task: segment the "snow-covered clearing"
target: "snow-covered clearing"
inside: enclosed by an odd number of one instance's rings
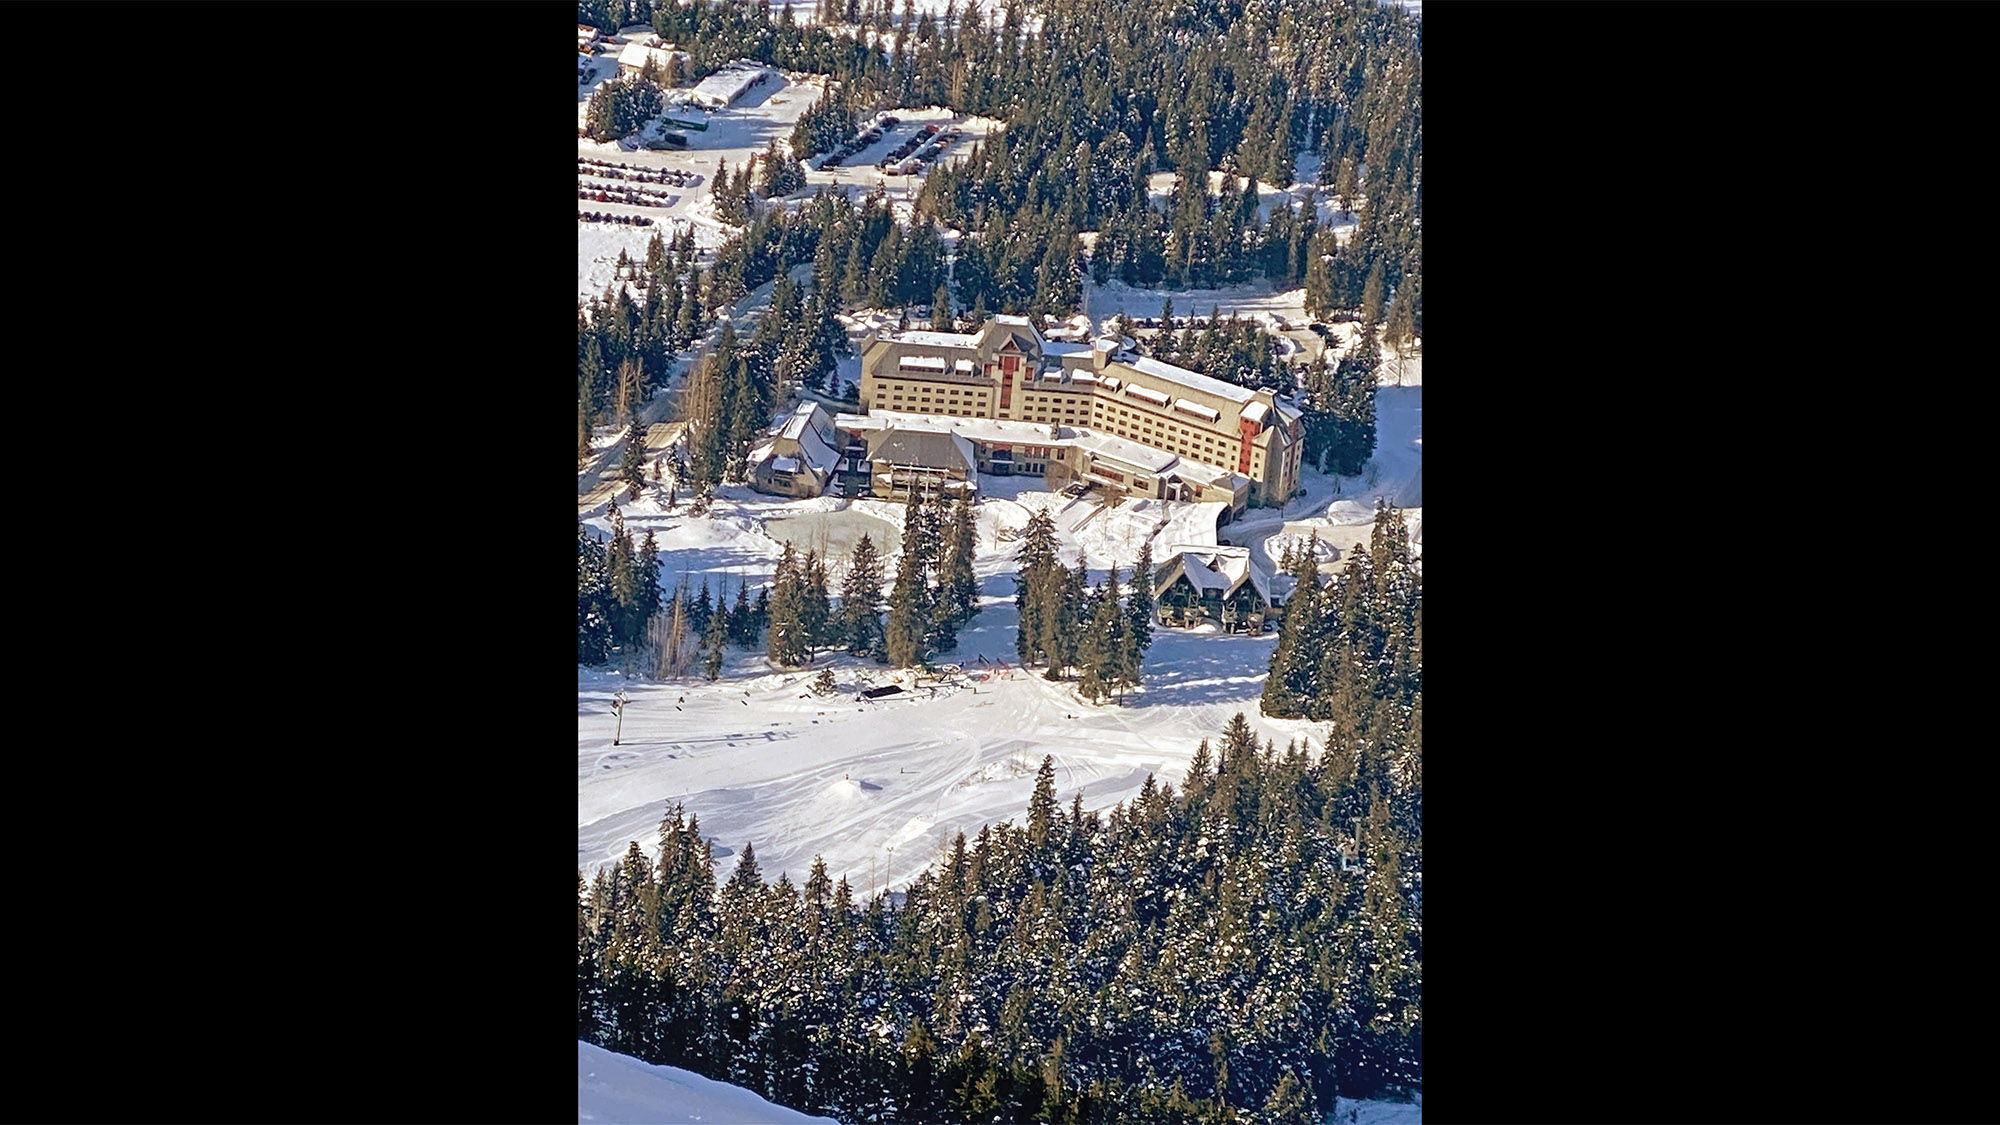
[[[1322,229],[1332,229],[1343,242],[1351,236],[1358,223],[1357,212],[1340,210],[1329,189],[1316,187],[1309,177],[1284,188],[1258,181],[1259,200],[1258,213],[1260,221],[1268,224],[1273,209],[1282,204],[1296,211],[1308,193],[1314,194],[1317,202],[1316,219]],[[1154,172],[1148,179],[1148,202],[1157,209],[1165,208],[1179,179],[1179,172]],[[1219,195],[1226,173],[1211,170],[1208,174],[1208,190],[1211,195]],[[1300,176],[1317,175],[1318,164],[1316,154],[1310,165],[1294,165]],[[1239,176],[1239,191],[1243,185]],[[1364,205],[1357,200],[1354,206]]]
[[[810,1116],[771,1102],[749,1090],[674,1067],[652,1064],[578,1041],[577,1097],[579,1122],[611,1122],[620,1125],[681,1125],[698,1122],[707,1125],[801,1125],[834,1122],[831,1118]]]
[[[1223,316],[1255,317],[1261,314],[1279,316],[1302,329],[1311,321],[1305,310],[1305,289],[1276,290],[1267,283],[1205,289],[1136,288],[1114,279],[1102,285],[1086,280],[1083,287],[1083,307],[1093,324],[1104,327],[1121,312],[1135,318],[1161,316],[1165,302],[1171,300],[1176,317],[1207,317],[1213,310]]]
[[[1240,712],[1279,746],[1296,737],[1320,745],[1313,723],[1262,718],[1256,707],[1275,637],[1224,636],[1213,624],[1195,631],[1158,628],[1145,667],[1146,685],[1118,705],[1090,706],[1066,684],[998,666],[1015,660],[1014,572],[1020,533],[1036,509],[1053,511],[1065,563],[1084,562],[1095,583],[1115,564],[1125,579],[1148,532],[1158,559],[1174,544],[1214,542],[1215,506],[1131,500],[1107,509],[1093,495],[1074,501],[1046,490],[1039,478],[982,476],[976,515],[982,611],[935,661],[961,664],[966,674],[935,684],[842,654],[823,654],[804,670],[773,670],[761,654],[731,650],[721,679],[655,683],[627,677],[614,668],[579,668],[578,865],[587,872],[622,855],[631,840],[655,852],[659,821],[676,802],[699,816],[725,878],[743,844],[754,844],[764,874],[802,880],[816,855],[863,892],[905,885],[961,831],[1023,816],[1042,756],[1053,755],[1061,800],[1081,790],[1086,808],[1103,809],[1136,796],[1149,772],[1179,785],[1195,747]],[[655,531],[665,586],[710,584],[712,596],[733,599],[738,583],[755,589],[771,581],[782,544],[765,525],[844,541],[866,530],[881,544],[902,524],[902,505],[870,500],[786,500],[724,485],[710,514],[666,513],[652,494],[621,508],[629,532]],[[1221,537],[1261,549],[1272,535],[1313,530],[1340,551],[1330,571],[1367,535],[1375,497],[1421,504],[1421,384],[1381,389],[1374,481],[1305,473],[1308,494],[1280,510],[1252,508]],[[830,666],[839,691],[822,699],[807,685]],[[905,694],[864,702],[861,689],[901,683]],[[609,708],[614,691],[630,697],[621,728]],[[846,559],[836,551],[830,576],[837,591]]]

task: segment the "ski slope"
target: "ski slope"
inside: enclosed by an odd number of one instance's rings
[[[764,876],[802,882],[816,855],[862,894],[904,886],[962,832],[1023,816],[1041,759],[1052,756],[1061,801],[1080,793],[1086,808],[1103,809],[1136,796],[1149,773],[1179,785],[1196,747],[1241,711],[1266,739],[1322,745],[1315,723],[1262,718],[1256,706],[1276,636],[1231,636],[1210,625],[1191,631],[1156,627],[1142,686],[1119,704],[1089,705],[1067,684],[998,666],[1015,660],[1014,571],[1022,531],[1036,509],[1055,513],[1062,561],[1085,565],[1094,584],[1115,564],[1124,579],[1149,531],[1157,559],[1174,543],[1214,541],[1212,506],[1131,499],[1111,509],[1048,492],[1037,478],[980,477],[976,568],[983,608],[937,662],[963,665],[966,675],[936,685],[845,654],[823,654],[804,670],[774,670],[760,652],[729,651],[721,679],[652,683],[611,668],[578,667],[578,866],[587,873],[622,856],[631,840],[656,855],[659,822],[676,803],[698,816],[725,878],[745,844],[753,844]],[[790,501],[724,485],[708,516],[665,511],[651,494],[621,509],[629,533],[657,535],[663,586],[709,584],[714,596],[731,600],[739,582],[755,590],[772,579],[783,544],[765,531],[765,522],[820,512],[884,541],[901,523],[901,505],[825,498]],[[1307,471],[1307,496],[1280,510],[1251,509],[1223,538],[1263,551],[1271,537],[1308,530],[1338,544],[1330,573],[1366,538],[1375,497],[1421,504],[1421,375],[1413,386],[1384,385],[1379,402],[1380,438],[1372,474],[1338,480]],[[824,667],[833,669],[838,691],[822,699],[808,687]],[[855,698],[863,689],[903,684],[905,693],[873,701]],[[609,707],[620,689],[630,699],[621,722]],[[836,554],[829,584],[838,591],[846,560]],[[1405,513],[1419,536],[1421,508]],[[601,515],[585,522],[602,533],[608,526]]]
[[[651,1064],[578,1041],[578,1122],[614,1122],[624,1125],[804,1125],[834,1122],[831,1118],[810,1116],[768,1101],[752,1091],[669,1066]]]

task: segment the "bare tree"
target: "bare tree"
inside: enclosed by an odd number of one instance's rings
[[[697,646],[690,637],[682,595],[677,590],[668,610],[655,614],[648,625],[647,644],[655,679],[679,679],[684,676],[697,654]]]

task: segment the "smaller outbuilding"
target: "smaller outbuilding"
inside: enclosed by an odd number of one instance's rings
[[[822,495],[840,458],[836,449],[839,439],[831,417],[817,402],[801,402],[790,417],[748,455],[750,486],[757,491],[796,498],[807,498]]]
[[[1219,622],[1227,632],[1261,633],[1269,620],[1280,616],[1294,581],[1290,575],[1274,575],[1256,564],[1247,547],[1178,545],[1154,569],[1154,591],[1160,622],[1171,627],[1193,627],[1208,619]]]
[[[676,50],[674,44],[661,42],[656,36],[644,41],[635,40],[627,43],[618,56],[620,77],[629,77],[639,74],[649,60],[665,82],[672,84],[676,75],[684,72],[690,58],[686,53]]]

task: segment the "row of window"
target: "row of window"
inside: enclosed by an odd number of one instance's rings
[[[1144,410],[1134,411],[1094,399],[1087,415],[1079,419],[1078,399],[1067,395],[1025,394],[1024,403],[1051,403],[1023,407],[1024,420],[1046,423],[1055,421],[1090,422],[1121,437],[1168,450],[1208,463],[1228,463],[1232,453],[1240,454],[1240,442],[1162,419]],[[985,416],[989,392],[982,390],[912,386],[902,383],[877,384],[874,397],[877,404],[941,408],[928,411],[957,415],[962,410],[969,416]],[[1249,467],[1253,476],[1262,472],[1262,450],[1253,446]]]

